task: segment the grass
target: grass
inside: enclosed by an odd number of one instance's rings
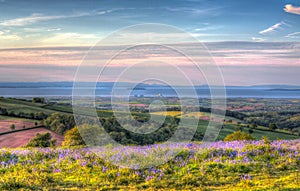
[[[265,136],[272,140],[278,140],[276,139],[287,140],[297,139],[300,137],[293,135],[280,133],[278,132],[267,131],[258,129],[253,129],[253,133],[251,134],[256,140],[260,140],[261,138]],[[222,130],[221,129],[220,133],[218,137],[218,140],[223,140],[227,135],[232,133],[237,130],[237,126],[236,125],[232,125],[226,124]],[[248,128],[243,128],[243,132],[244,131],[248,133]]]
[[[17,120],[27,122],[38,122],[38,120],[28,119],[24,118],[20,118],[7,116],[0,115],[0,120]]]
[[[56,105],[47,105],[43,106],[43,108],[48,109],[59,112],[69,113],[73,113],[73,110],[71,106],[69,106],[54,104]]]
[[[113,116],[114,115],[114,111],[110,110],[97,110],[97,114],[99,118],[109,118]],[[131,112],[132,117],[133,116],[142,117],[150,117],[149,113],[143,113],[135,112]],[[118,111],[119,114],[123,114],[127,116],[129,114],[126,112]]]
[[[139,147],[140,152],[136,152],[133,147],[121,148],[106,147],[95,150],[101,158],[87,148],[27,149],[0,149],[0,190],[230,190],[235,191],[250,190],[263,190],[267,191],[286,190],[300,190],[299,169],[299,157],[300,141],[296,141],[276,141],[269,143],[263,141],[247,142],[221,142],[211,143],[205,148],[199,143],[176,143]],[[173,151],[177,149],[180,153],[164,163],[144,169],[132,169],[113,165],[112,162],[126,162],[130,160],[137,160],[140,165],[159,159],[158,155],[167,156],[165,150]],[[105,161],[105,155],[112,160]]]

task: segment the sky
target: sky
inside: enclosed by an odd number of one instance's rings
[[[300,0],[253,0],[249,1],[243,0],[162,0],[158,1],[150,0],[125,1],[121,0],[79,1],[32,1],[0,0],[0,82],[11,81],[19,82],[38,81],[72,81],[78,67],[87,51],[98,42],[116,30],[133,25],[147,23],[156,23],[174,26],[188,33],[206,45],[213,58],[222,71],[226,85],[290,84],[297,86],[300,82],[298,76],[300,69],[299,53],[300,47]],[[198,48],[193,44],[189,44],[191,48]],[[172,36],[167,34],[166,39]],[[129,55],[127,59],[132,60]]]

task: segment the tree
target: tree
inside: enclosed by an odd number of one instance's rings
[[[257,124],[253,123],[252,122],[251,126],[254,130],[255,129],[257,128]]]
[[[243,131],[243,127],[240,125],[238,125],[236,129],[238,130],[236,131]]]
[[[64,134],[65,132],[66,131],[73,128],[75,125],[75,121],[73,116],[69,115],[65,115],[58,113],[54,113],[50,115],[44,120],[43,121],[43,125],[44,125],[48,128],[60,134]]]
[[[11,130],[15,130],[15,125],[13,124],[11,124],[10,127]]]
[[[277,127],[275,123],[270,123],[269,126],[270,130],[272,130],[273,131],[277,129]]]
[[[0,108],[0,114],[3,115],[8,115],[8,112],[6,108]]]
[[[35,103],[45,103],[45,98],[38,97],[34,97],[33,99],[32,97],[32,102]]]
[[[254,128],[249,128],[248,133],[251,134],[254,132],[253,129]]]
[[[254,140],[254,138],[249,134],[244,132],[238,131],[235,132],[226,136],[224,140],[225,141],[233,141],[248,140]]]
[[[30,140],[25,146],[26,147],[52,147],[56,145],[56,140],[52,140],[52,137],[50,133],[48,132],[49,133],[45,133],[43,134],[37,133],[35,137],[31,139]]]
[[[79,132],[78,127],[75,127],[67,131],[66,132],[64,136],[64,140],[62,144],[64,146],[78,146],[85,145],[85,143],[81,136]]]
[[[47,118],[47,115],[45,113],[41,112],[38,112],[33,115],[35,115],[34,118],[39,120],[43,120]]]

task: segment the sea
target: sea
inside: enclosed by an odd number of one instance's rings
[[[130,91],[130,96],[141,97],[178,97],[182,96],[186,97],[190,97],[190,90],[194,89],[199,98],[211,98],[211,95],[229,98],[289,98],[300,99],[300,87],[296,86],[280,85],[271,85],[249,86],[227,86],[222,88],[218,87],[209,87],[205,85],[201,86],[191,87],[177,86],[179,87],[171,87],[163,85],[151,84],[140,84]],[[43,82],[39,83],[0,83],[0,97],[5,97],[72,97],[73,93],[73,83],[69,82],[64,82],[46,83]],[[113,83],[99,83],[96,88],[90,87],[84,87],[84,89],[90,89],[94,92],[96,97],[111,97],[114,89]],[[222,90],[226,90],[221,93],[213,94],[210,92],[217,90]],[[124,92],[129,92],[126,88],[126,84],[123,85]],[[182,93],[180,96],[176,93],[179,89]]]

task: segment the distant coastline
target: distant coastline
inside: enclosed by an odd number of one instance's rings
[[[7,83],[3,81],[0,85],[0,96],[7,97],[32,97],[39,96],[43,97],[64,96],[72,97],[73,89],[73,82],[35,82],[37,83],[25,82],[21,83],[15,82]],[[300,99],[300,87],[296,86],[282,85],[258,85],[254,86],[225,86],[226,94],[226,98],[295,98]],[[195,88],[199,98],[211,98],[211,87],[205,85],[201,85],[193,87],[189,86],[179,86],[171,87],[166,85],[154,84],[137,84],[131,92],[131,96],[138,95],[142,95],[146,97],[157,97],[157,95],[164,95],[164,97],[177,97],[175,89],[187,90],[184,96],[189,97],[190,88]],[[110,97],[115,84],[112,82],[102,82],[96,84],[95,95],[98,97]],[[79,86],[81,90],[95,88],[95,83],[83,82]],[[117,87],[125,90],[131,87],[133,87],[131,83],[119,83]],[[215,86],[215,89],[222,89],[225,87],[219,87]]]

